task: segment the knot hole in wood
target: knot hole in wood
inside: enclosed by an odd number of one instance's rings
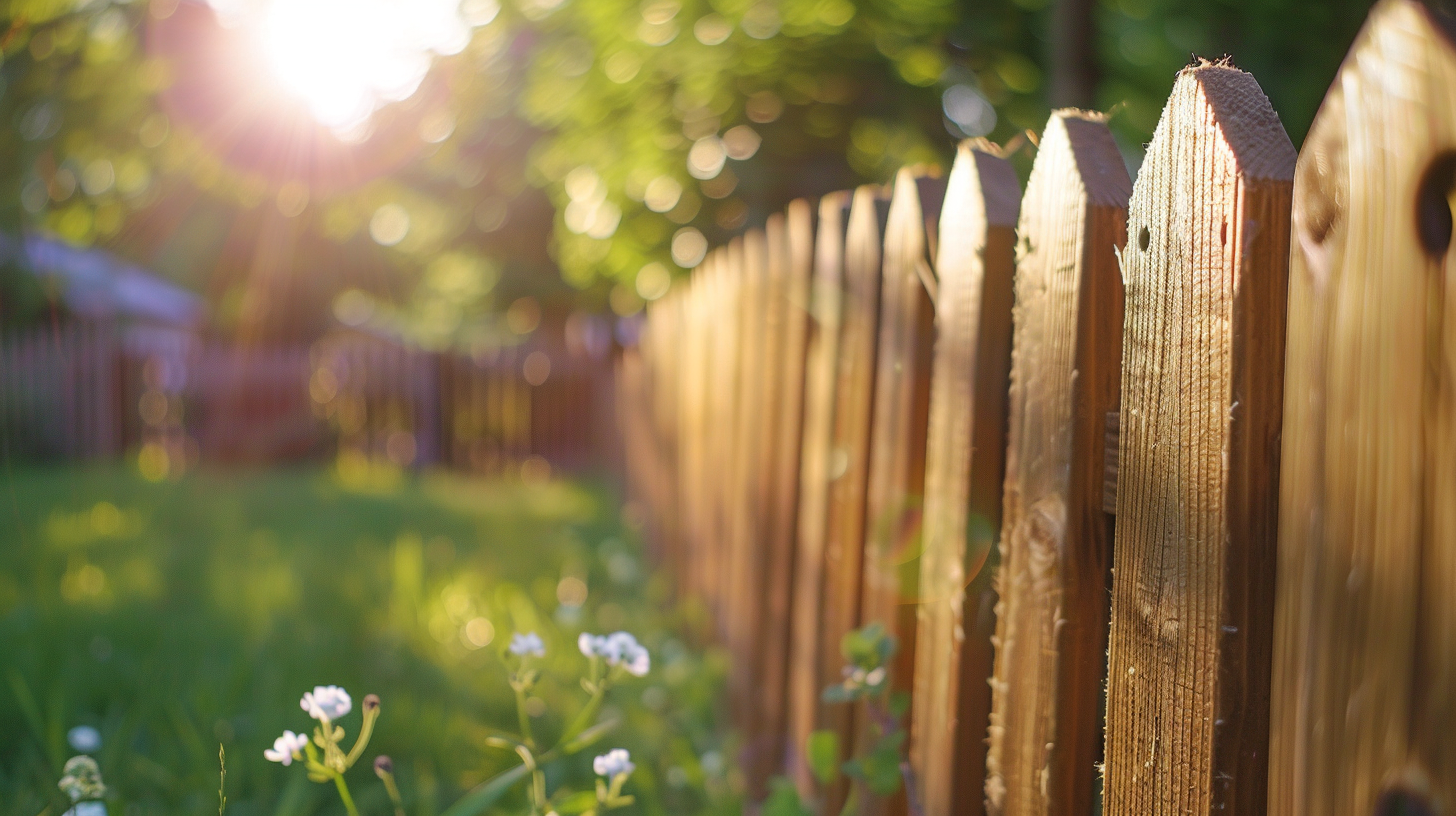
[[[1456,151],[1446,151],[1435,158],[1427,168],[1418,190],[1416,219],[1418,232],[1424,249],[1431,256],[1438,259],[1444,257],[1451,244],[1453,225],[1452,209],[1456,206]]]
[[[1403,786],[1386,789],[1377,800],[1373,816],[1435,816],[1436,811],[1429,797]]]

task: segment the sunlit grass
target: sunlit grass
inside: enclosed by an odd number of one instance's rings
[[[175,482],[150,483],[128,468],[0,470],[0,734],[0,813],[33,816],[46,805],[66,756],[65,732],[78,724],[94,725],[104,737],[98,761],[117,797],[112,812],[129,814],[216,812],[218,743],[228,747],[228,814],[333,812],[327,792],[263,760],[262,751],[284,727],[297,727],[299,693],[320,683],[382,696],[385,712],[370,750],[393,755],[410,814],[438,813],[465,789],[514,761],[482,745],[488,727],[514,723],[513,700],[498,653],[512,631],[540,631],[558,668],[575,668],[577,632],[631,629],[654,651],[654,672],[613,692],[633,756],[645,759],[637,776],[645,811],[697,812],[706,806],[702,786],[725,785],[704,776],[698,758],[714,748],[715,662],[705,663],[682,641],[683,620],[666,609],[666,585],[651,577],[632,534],[622,529],[613,497],[602,488],[559,481],[535,484],[396,474],[389,483],[352,484],[334,469],[191,475]],[[365,767],[351,783],[364,812],[388,812],[383,790]],[[549,712],[570,711],[579,690],[543,685],[538,691]],[[560,728],[548,712],[539,727]]]

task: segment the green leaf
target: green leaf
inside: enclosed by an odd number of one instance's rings
[[[892,716],[898,720],[908,712],[911,702],[911,697],[909,693],[902,691],[889,694],[888,703],[888,709]]]
[[[770,782],[770,792],[762,807],[762,816],[813,816],[812,812],[802,802],[793,783],[785,777],[774,777]]]
[[[584,730],[562,745],[559,749],[562,755],[571,755],[590,746],[615,729],[620,725],[620,720],[608,720]]]
[[[598,801],[595,791],[582,791],[568,795],[555,804],[554,809],[557,813],[567,816],[583,813],[596,807]]]
[[[839,745],[838,733],[830,730],[818,730],[811,733],[807,741],[806,748],[807,761],[812,772],[821,784],[827,785],[832,783],[838,775]]]
[[[493,777],[470,791],[447,810],[442,816],[475,816],[488,810],[517,783],[525,779],[529,773],[525,765],[518,765]]]

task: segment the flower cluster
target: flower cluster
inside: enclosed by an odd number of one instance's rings
[[[316,686],[312,692],[305,693],[300,702],[300,707],[312,717],[321,721],[334,721],[348,714],[352,709],[352,699],[344,689],[338,686]]]
[[[603,778],[596,781],[596,790],[598,806],[582,816],[599,816],[600,813],[627,806],[633,803],[635,797],[623,795],[622,789],[636,766],[631,761],[629,752],[625,749],[617,748],[595,758],[593,764],[594,771]]]
[[[579,636],[578,645],[582,654],[590,658],[602,658],[608,666],[616,667],[620,666],[628,673],[638,677],[646,676],[650,667],[650,656],[648,650],[639,643],[634,636],[626,632],[618,632],[608,635],[595,635],[583,633]]]
[[[610,751],[606,754],[595,757],[593,764],[594,771],[599,775],[608,779],[613,779],[619,775],[630,775],[636,766],[630,761],[630,754],[627,750],[618,748]]]
[[[885,681],[887,675],[885,667],[880,666],[868,671],[865,668],[851,665],[847,665],[842,668],[843,686],[851,688],[864,688],[872,690]]]
[[[319,721],[311,737],[288,730],[275,740],[272,748],[263,750],[266,759],[287,766],[298,760],[305,765],[309,779],[317,783],[334,782],[349,816],[359,816],[342,775],[356,763],[367,747],[380,712],[380,699],[374,694],[365,695],[362,706],[363,722],[351,748],[346,752],[342,744],[346,731],[335,722],[353,710],[353,700],[342,687],[332,686],[317,686],[302,696],[300,706],[309,716]]]
[[[286,729],[282,735],[274,741],[273,749],[265,749],[264,754],[265,758],[271,761],[280,763],[285,766],[289,765],[296,759],[303,759],[302,753],[309,742],[307,735],[299,734]]]
[[[535,632],[513,634],[509,648],[511,654],[522,657],[529,656],[538,657],[545,657],[545,647],[542,638]]]

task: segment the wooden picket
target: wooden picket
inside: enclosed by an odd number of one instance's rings
[[[845,227],[851,194],[841,192],[825,196],[819,204],[817,229],[809,249],[813,266],[805,373],[795,569],[790,623],[792,630],[788,685],[789,716],[785,763],[802,797],[814,796],[814,779],[803,752],[812,732],[824,726],[819,697],[828,681],[821,673],[821,625],[826,575],[825,562],[826,530],[834,454],[833,443],[835,401],[843,300]]]
[[[634,467],[684,595],[702,600],[735,662],[732,693],[750,799],[762,799],[770,775],[784,772],[820,813],[840,813],[850,791],[843,779],[825,788],[812,776],[804,747],[815,730],[834,732],[845,755],[865,745],[864,712],[821,702],[820,690],[840,679],[842,636],[869,621],[884,624],[903,644],[891,683],[912,691],[904,800],[857,796],[858,813],[976,814],[1106,814],[1271,813],[1283,816],[1441,811],[1456,799],[1456,754],[1447,741],[1456,711],[1456,333],[1447,323],[1456,162],[1456,27],[1415,0],[1380,0],[1350,53],[1298,157],[1256,79],[1226,63],[1200,62],[1180,72],[1134,185],[1101,115],[1057,110],[1042,135],[1025,196],[1002,150],[984,141],[962,144],[944,187],[923,169],[902,169],[892,188],[829,194],[813,213],[802,201],[708,256],[698,270],[648,311],[646,341],[622,363],[623,411],[648,411],[633,432],[653,452]]]
[[[935,227],[945,190],[945,181],[904,168],[897,176],[886,221],[881,279],[880,318],[869,453],[861,586],[860,623],[879,622],[899,643],[900,649],[891,676],[892,688],[908,691],[912,684],[919,561],[915,554],[920,538],[921,506],[924,492],[926,437],[929,408],[931,350],[934,338],[933,274],[928,263],[935,250]],[[869,738],[861,726],[855,742],[863,746]]]
[[[986,791],[989,812],[1026,816],[1092,812],[1096,762],[1101,753],[1100,692],[1106,646],[1113,517],[1104,510],[1105,418],[1117,409],[1120,379],[1123,290],[1116,254],[1125,247],[1131,182],[1111,134],[1101,117],[1076,111],[1056,111],[1045,127],[1020,212],[1014,343],[997,617],[996,659]]]
[[[1269,814],[1283,816],[1448,812],[1456,798],[1456,588],[1456,314],[1453,310],[1452,208],[1456,206],[1456,31],[1451,22],[1412,0],[1381,0],[1355,42],[1310,131],[1295,171],[1293,224],[1298,239],[1291,253],[1271,731]]]
[[[1126,291],[1113,584],[1108,661],[1105,812],[1112,816],[1262,810],[1266,792],[1269,684],[1286,280],[1294,150],[1253,76],[1223,64],[1202,64],[1180,72],[1134,187],[1128,215],[1129,246],[1122,256]]]
[[[1021,187],[1011,166],[989,143],[963,143],[951,171],[939,225],[940,243],[935,257],[937,338],[933,351],[921,581],[910,758],[915,774],[916,799],[926,816],[980,812],[991,691],[986,681],[991,670],[990,583],[981,571],[993,545],[1002,503],[1015,235]]]
[[[881,238],[889,209],[880,189],[866,186],[854,191],[846,229],[844,253],[845,278],[830,475],[832,480],[824,552],[826,577],[819,636],[820,678],[833,683],[844,663],[839,647],[843,636],[858,627],[868,472],[868,460],[878,327],[881,269]],[[837,734],[840,746],[850,746],[853,734],[853,711],[838,705],[822,713],[825,728]],[[847,796],[847,787],[840,783],[827,792],[824,806],[828,812],[838,812]]]

